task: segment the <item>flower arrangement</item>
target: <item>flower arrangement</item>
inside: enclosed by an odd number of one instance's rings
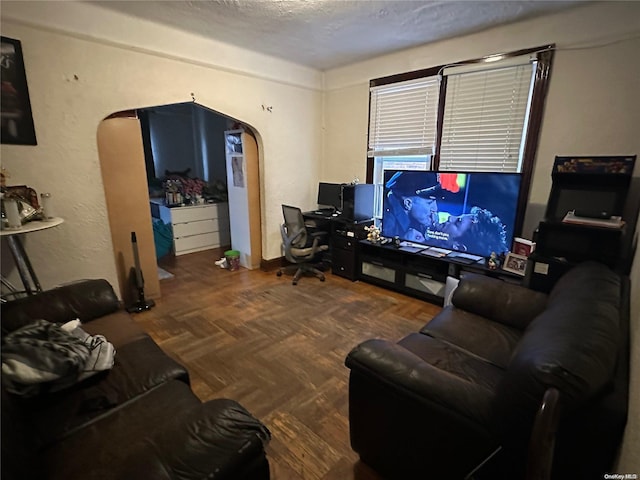
[[[193,198],[197,196],[201,196],[204,188],[206,184],[203,180],[196,178],[197,179],[185,178],[181,179],[182,189],[182,194],[186,197]]]

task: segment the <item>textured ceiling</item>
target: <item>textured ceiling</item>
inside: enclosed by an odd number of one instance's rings
[[[206,37],[322,70],[330,69],[407,48],[478,31],[495,26],[558,11],[584,2],[578,0],[564,1],[543,1],[539,0],[503,1],[339,0],[211,0],[189,1],[109,1],[90,2],[116,11],[187,31]]]

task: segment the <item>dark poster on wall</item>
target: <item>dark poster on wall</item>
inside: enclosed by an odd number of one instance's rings
[[[33,145],[37,144],[26,78],[21,45],[20,41],[2,36],[0,48],[1,62],[1,99],[0,104],[1,134],[0,139],[2,144]]]

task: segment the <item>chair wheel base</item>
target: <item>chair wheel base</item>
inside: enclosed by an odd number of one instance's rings
[[[277,277],[281,277],[285,273],[292,273],[294,274],[292,282],[292,285],[297,285],[299,280],[304,276],[314,276],[322,282],[324,282],[326,278],[323,272],[309,264],[294,264],[286,267],[280,268],[276,273]]]

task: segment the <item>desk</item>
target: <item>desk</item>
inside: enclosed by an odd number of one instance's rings
[[[0,236],[7,237],[7,242],[12,255],[19,272],[26,294],[33,295],[42,291],[42,288],[36,275],[21,241],[21,234],[25,234],[47,229],[58,226],[65,221],[61,218],[56,217],[45,221],[31,221],[16,229],[4,229],[0,230]],[[15,291],[15,290],[7,280],[2,277],[2,283],[6,286]]]
[[[317,222],[321,224],[329,225],[331,221],[335,221],[341,217],[338,215],[334,215],[330,213],[326,213],[318,211],[309,211],[307,212],[303,212],[303,216],[305,223],[310,225],[310,223]]]
[[[358,240],[366,238],[367,232],[363,227],[373,224],[373,219],[357,221],[349,220],[339,215],[335,216],[327,213],[317,213],[317,211],[302,212],[306,225],[311,231],[314,229],[327,231],[329,234],[329,248],[332,274],[338,275],[351,280],[357,280]]]

